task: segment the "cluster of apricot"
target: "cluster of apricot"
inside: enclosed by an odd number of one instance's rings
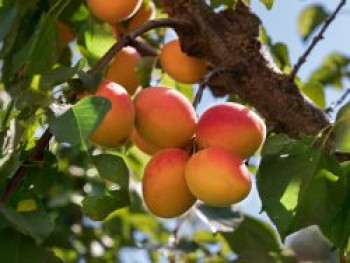
[[[258,115],[245,106],[234,103],[224,103],[211,107],[197,120],[196,112],[190,102],[180,93],[174,89],[163,87],[152,87],[142,90],[136,94],[133,103],[127,91],[116,83],[109,81],[103,81],[95,95],[109,98],[112,104],[112,108],[107,114],[102,123],[92,135],[91,140],[100,145],[108,147],[116,147],[127,141],[130,137],[135,145],[141,150],[150,155],[154,155],[145,168],[143,180],[143,194],[145,202],[150,211],[157,216],[165,218],[177,217],[187,211],[198,199],[211,206],[227,206],[241,201],[249,194],[252,184],[249,172],[243,160],[253,154],[261,145],[265,138],[266,129],[264,123]],[[192,147],[188,147],[194,143],[198,146],[199,151],[190,156]]]
[[[249,194],[252,183],[249,172],[243,160],[254,154],[264,141],[266,134],[265,124],[259,116],[247,107],[234,103],[224,103],[211,107],[198,119],[192,104],[178,91],[165,87],[150,87],[137,92],[139,84],[135,68],[142,56],[132,47],[126,47],[117,54],[108,70],[106,78],[99,86],[95,95],[110,99],[112,107],[90,138],[92,142],[104,147],[115,148],[130,140],[142,151],[153,156],[145,168],[143,179],[143,194],[146,205],[152,213],[159,217],[168,218],[177,217],[184,213],[198,200],[212,206],[227,206],[241,201]],[[163,46],[160,56],[161,65],[164,71],[179,82],[192,83],[199,82],[207,70],[206,61],[189,56],[182,52],[179,41],[175,40]],[[87,0],[89,7],[94,14],[103,21],[115,24],[132,17],[127,24],[131,27],[135,12],[140,12],[141,1],[133,0]]]

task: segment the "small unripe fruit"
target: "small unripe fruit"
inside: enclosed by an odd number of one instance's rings
[[[129,138],[134,128],[134,121],[135,117],[134,108],[132,101],[129,95],[123,87],[113,82],[104,80],[100,85],[95,95],[109,99],[111,103],[111,108],[104,118],[102,122],[90,137],[91,141],[99,145],[110,148],[114,148],[119,146],[126,142]]]
[[[181,50],[181,48],[179,40],[173,40],[165,45],[162,49],[160,59],[161,64],[164,71],[175,80],[181,82],[191,84],[199,82],[206,72],[207,64],[205,60],[190,56],[189,56]]]
[[[262,119],[254,112],[245,106],[235,103],[224,103],[214,106],[205,111],[198,121],[196,132],[196,140],[201,147],[204,148],[212,146],[218,146],[228,150],[240,157],[244,159],[254,154],[264,142],[266,135],[266,127]]]
[[[136,95],[134,102],[136,113],[136,126],[137,130],[142,137],[153,145],[160,148],[180,148],[186,146],[192,138],[194,134],[196,123],[196,114],[190,102],[179,92],[173,89],[162,87],[153,87],[144,89]]]
[[[141,4],[143,0],[87,0],[88,7],[95,16],[101,20],[108,23],[112,24],[129,18],[137,11]]]
[[[131,139],[135,146],[143,152],[149,155],[153,155],[160,151],[161,149],[151,144],[143,138],[140,135],[137,131],[138,130],[134,129]]]
[[[69,43],[75,39],[76,35],[74,31],[67,25],[64,23],[59,21],[59,22],[56,23],[56,25],[59,35],[61,39],[62,45],[65,46]]]
[[[139,79],[136,73],[136,67],[138,63],[141,59],[141,56],[135,48],[131,47],[125,47],[117,54],[113,60],[111,65],[107,73],[106,79],[117,83],[124,87],[130,95],[133,95],[140,84]]]
[[[38,208],[36,201],[32,199],[27,199],[29,200],[24,200],[20,201],[17,205],[17,212],[32,212],[37,210]]]
[[[156,154],[147,165],[144,172],[143,183],[143,195],[146,205],[153,214],[159,217],[166,218],[170,218],[177,217],[184,213],[195,203],[196,199],[191,193],[187,185],[185,178],[185,166],[190,156],[185,151],[177,149],[167,149]]]
[[[211,147],[198,152],[187,162],[185,173],[188,186],[193,195],[208,205],[218,207],[227,206],[241,201],[248,196],[252,185],[250,173],[241,158],[237,157],[227,150],[217,147]]]

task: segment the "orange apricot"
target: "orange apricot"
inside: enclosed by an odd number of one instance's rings
[[[168,149],[159,152],[150,160],[145,169],[142,183],[144,200],[149,210],[156,216],[164,218],[171,218],[179,216],[184,213],[195,203],[196,199],[191,193],[187,185],[185,178],[185,166],[190,156],[185,151],[178,149]]]
[[[227,206],[241,201],[246,198],[250,191],[252,186],[251,177],[247,167],[246,167],[241,158],[237,157],[227,150],[217,147],[211,147],[200,151],[190,158],[186,166],[185,173],[186,181],[190,190],[195,197],[207,204],[211,206]]]
[[[134,102],[136,114],[136,120],[135,124],[138,132],[143,138],[153,145],[160,148],[178,148],[185,147],[193,137],[197,118],[194,109],[189,101],[179,92],[173,89],[162,87],[150,87],[139,92],[134,99]]]
[[[146,2],[144,0],[139,9],[133,17],[129,19],[126,23],[118,23],[113,25],[113,32],[116,38],[119,38],[126,33],[134,31],[137,28],[143,24],[155,18],[156,16],[156,9],[155,5],[152,1]]]
[[[90,137],[91,141],[99,145],[110,148],[114,148],[120,146],[129,139],[134,128],[134,122],[135,114],[133,104],[131,99],[129,95],[123,87],[111,81],[103,80],[99,86],[95,94],[95,96],[103,97],[109,99],[111,103],[111,108],[104,118],[102,122],[93,133]]]
[[[207,64],[205,60],[187,55],[187,54],[182,51],[179,40],[174,40],[164,45],[161,51],[160,58],[160,62],[162,67],[165,72],[175,80],[181,82],[191,84],[199,82],[206,72]]]
[[[140,26],[145,23],[155,18],[156,14],[156,8],[154,3],[152,2],[154,1],[148,1],[148,3],[144,1],[141,6],[139,10],[136,13],[131,19],[128,25],[128,31],[133,31]]]
[[[160,151],[161,149],[151,144],[143,138],[140,135],[137,131],[135,128],[132,134],[131,139],[135,146],[143,152],[149,155],[153,155]]]
[[[127,90],[130,95],[134,94],[140,84],[140,82],[136,72],[136,67],[140,60],[141,60],[141,56],[135,48],[131,47],[125,47],[115,56],[110,67],[109,68],[106,77],[106,79],[110,80],[119,84]]]
[[[103,21],[111,24],[130,18],[139,8],[143,0],[87,0],[87,4],[92,13],[98,18]]]
[[[262,119],[254,112],[250,109],[242,105],[235,103],[223,103],[209,108],[208,110],[203,113],[198,122],[196,130],[196,140],[200,147],[204,148],[212,146],[217,146],[229,150],[236,155],[244,159],[250,156],[256,152],[264,142],[266,135],[266,127]]]

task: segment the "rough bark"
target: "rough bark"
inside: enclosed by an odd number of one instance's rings
[[[209,61],[212,67],[228,68],[232,69],[216,76],[211,83],[211,87],[214,93],[226,94],[233,93],[252,106],[265,118],[270,131],[286,133],[292,137],[298,137],[302,134],[316,135],[324,128],[328,126],[330,122],[325,113],[302,95],[290,76],[282,74],[273,66],[262,50],[262,44],[258,41],[260,22],[259,18],[249,10],[247,6],[241,3],[237,4],[235,10],[228,10],[218,13],[214,13],[203,0],[167,0],[166,9],[170,17],[187,21],[189,26],[176,29],[184,51],[191,55],[204,58]]]

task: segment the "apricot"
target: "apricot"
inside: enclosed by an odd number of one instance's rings
[[[184,213],[195,203],[196,199],[191,193],[187,185],[185,178],[185,166],[190,156],[185,151],[178,149],[166,149],[156,154],[150,161],[145,168],[143,180],[142,184],[143,188],[143,194],[144,200],[149,210],[156,216],[164,218],[171,218],[179,216]]]
[[[151,144],[143,138],[140,135],[137,131],[135,128],[132,134],[131,139],[135,146],[143,152],[149,155],[153,155],[160,151],[161,149]]]
[[[153,145],[160,148],[180,148],[186,146],[193,136],[195,131],[197,117],[193,107],[186,97],[176,90],[164,87],[150,87],[139,92],[134,99],[134,102],[136,114],[136,120],[135,124],[138,132],[143,138]]]
[[[156,8],[154,3],[152,2],[154,1],[143,1],[143,2],[139,9],[136,13],[131,19],[128,25],[128,31],[133,31],[140,26],[145,23],[155,18],[156,14]]]
[[[134,122],[135,114],[133,104],[131,99],[129,95],[123,87],[111,81],[103,80],[99,86],[95,94],[95,96],[103,97],[109,99],[111,103],[111,108],[102,121],[102,122],[93,133],[90,137],[91,141],[99,145],[110,148],[114,148],[120,146],[129,139],[134,128]]]
[[[235,103],[223,103],[214,106],[205,111],[199,119],[196,131],[196,140],[200,147],[204,148],[212,146],[218,146],[223,148],[229,150],[236,155],[244,159],[255,153],[264,142],[266,135],[266,127],[262,119],[254,112],[245,106]]]
[[[103,21],[111,24],[130,18],[139,8],[143,0],[87,0],[87,4],[92,13],[98,18]]]
[[[131,32],[143,24],[155,18],[156,16],[156,9],[155,4],[151,1],[146,2],[144,0],[139,9],[133,17],[128,20],[128,22],[115,24],[113,26],[113,31],[114,35],[118,38],[127,33],[127,32]]]
[[[128,29],[123,26],[124,25],[118,24],[116,24],[112,25],[112,31],[115,38],[119,39],[125,34],[129,31],[126,30]]]
[[[136,73],[136,67],[138,63],[141,59],[141,56],[135,48],[131,47],[125,47],[115,56],[110,67],[107,72],[106,79],[110,80],[119,84],[125,88],[131,96],[134,94],[140,84],[139,78]]]
[[[56,25],[60,38],[62,42],[62,45],[65,46],[76,38],[76,34],[75,33],[68,25],[60,21],[56,23]]]
[[[205,60],[190,56],[183,52],[181,48],[179,40],[174,40],[164,45],[161,51],[160,58],[160,62],[162,67],[165,72],[175,80],[183,83],[192,84],[200,81],[206,72],[207,64]]]
[[[239,202],[246,198],[250,191],[252,186],[251,177],[247,167],[246,167],[241,158],[237,157],[229,151],[218,147],[211,147],[198,152],[188,162],[185,169],[185,175],[188,186],[193,195],[208,205],[217,207],[226,206]]]

